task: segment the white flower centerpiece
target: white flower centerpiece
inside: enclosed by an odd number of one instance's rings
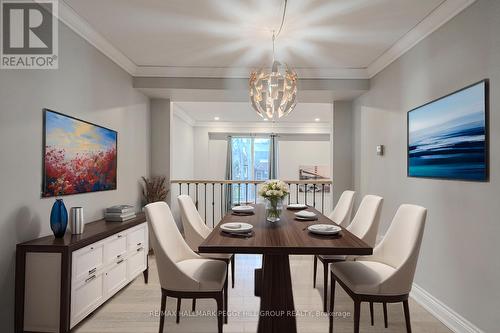
[[[279,221],[283,206],[283,201],[289,193],[288,187],[283,181],[277,180],[270,180],[266,181],[259,191],[259,195],[265,199],[267,220],[271,222],[275,222]]]

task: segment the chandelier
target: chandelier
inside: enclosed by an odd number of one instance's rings
[[[279,35],[282,29],[285,17],[287,0],[285,0],[283,14],[280,26],[277,33],[273,30],[272,40],[273,50],[273,61],[270,71],[264,68],[251,73],[249,82],[250,94],[250,98],[252,105],[258,115],[265,119],[276,120],[290,113],[296,107],[297,85],[298,76],[287,64],[277,61],[274,56],[275,46],[275,40]]]

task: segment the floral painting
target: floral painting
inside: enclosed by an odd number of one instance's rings
[[[47,197],[117,189],[117,132],[106,128],[102,127],[49,110],[44,110],[44,170],[42,196]]]

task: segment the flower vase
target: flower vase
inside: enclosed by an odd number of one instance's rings
[[[65,234],[67,228],[68,218],[68,213],[66,208],[62,199],[56,199],[51,211],[50,218],[50,225],[55,237],[58,238],[62,238]]]
[[[272,222],[279,222],[283,207],[283,203],[281,198],[266,198],[265,201],[266,213],[266,217],[267,221]]]

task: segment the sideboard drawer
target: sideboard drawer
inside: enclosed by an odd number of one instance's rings
[[[72,291],[71,300],[71,328],[82,319],[94,310],[104,301],[103,276],[102,274],[93,274],[85,279],[85,280],[75,285]]]
[[[117,261],[125,257],[127,250],[127,243],[125,235],[120,233],[105,240],[104,247],[104,263],[107,264]]]
[[[145,247],[146,241],[146,224],[144,224],[139,227],[129,232],[127,236],[128,249],[135,249],[139,247]]]
[[[74,252],[72,256],[72,281],[79,281],[98,272],[102,268],[103,264],[104,251],[104,247],[102,242],[90,245]]]
[[[129,258],[127,262],[127,271],[128,279],[131,280],[136,277],[139,273],[145,270],[147,265],[147,260],[146,255],[147,251],[143,247],[139,247],[132,253],[131,253]]]
[[[111,267],[109,269],[105,274],[104,279],[104,289],[105,297],[108,298],[112,296],[119,290],[128,283],[127,274],[127,260],[123,259],[120,259]]]

